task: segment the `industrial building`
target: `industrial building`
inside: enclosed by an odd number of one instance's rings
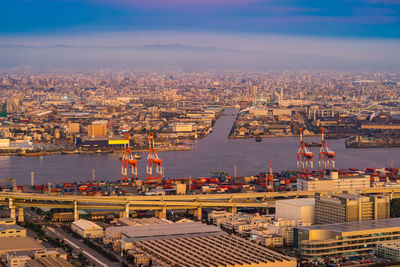
[[[350,194],[346,193],[323,196],[316,192],[315,201],[315,224],[338,223],[358,221],[390,218],[390,199],[386,196],[365,196],[357,194]]]
[[[366,254],[375,252],[377,243],[395,241],[400,239],[400,218],[387,219],[351,222],[331,224],[317,225],[305,227],[298,227],[294,229],[294,248],[299,249],[301,256],[305,258],[316,258],[330,256],[346,256]]]
[[[33,239],[28,237],[5,237],[0,239],[1,240],[0,245],[0,258],[5,256],[7,252],[28,251],[33,251],[42,250],[43,246],[38,243]]]
[[[362,173],[358,173],[343,175],[341,175],[337,172],[331,172],[329,177],[318,178],[314,177],[302,177],[297,179],[297,191],[333,191],[337,190],[337,191],[358,189],[371,187],[370,182],[370,176]]]
[[[123,137],[111,137],[103,136],[93,137],[87,136],[89,137],[76,137],[75,140],[75,145],[84,148],[113,148],[113,147],[117,148],[121,148],[125,145],[129,144],[129,146],[134,146],[134,141],[133,139],[127,140],[123,139]]]
[[[196,222],[190,223],[131,226],[127,228],[121,233],[121,250],[127,252],[136,248],[142,251],[153,260],[163,265],[186,266],[190,263],[194,266],[236,266],[259,267],[278,266],[276,267],[296,266],[297,262],[294,258],[288,257],[246,240],[226,233],[214,226],[206,225]]]
[[[45,266],[60,267],[70,267],[74,266],[67,261],[67,255],[64,250],[60,249],[42,249],[44,250],[22,251],[6,252],[7,267],[25,267],[27,266],[32,267],[41,267]]]
[[[26,229],[22,227],[15,224],[10,225],[8,224],[0,224],[0,238],[19,237],[26,237]],[[1,242],[3,242],[2,240]]]
[[[91,221],[80,219],[81,220],[74,221],[71,225],[71,230],[75,232],[84,238],[100,238],[104,237],[104,232],[103,228]]]
[[[298,199],[279,200],[275,202],[276,210],[275,216],[278,218],[288,219],[295,220],[302,220],[303,222],[314,223],[314,218],[315,198],[300,198]]]

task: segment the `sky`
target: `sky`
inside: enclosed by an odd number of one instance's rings
[[[311,55],[341,58],[347,60],[377,60],[382,63],[386,62],[395,68],[400,61],[400,0],[0,0],[1,7],[0,26],[0,45],[32,45],[39,46],[50,45],[105,46],[113,47],[175,44],[199,47],[207,47],[245,51],[272,52],[299,55]],[[0,46],[0,55],[7,54],[4,48]],[[6,62],[12,63],[14,59],[10,56]],[[18,64],[25,63],[19,58]]]

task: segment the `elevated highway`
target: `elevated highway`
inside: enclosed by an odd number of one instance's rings
[[[78,219],[78,209],[89,209],[116,210],[121,211],[121,216],[128,217],[131,210],[155,210],[158,216],[165,218],[167,210],[173,210],[182,209],[193,210],[197,218],[201,218],[201,212],[202,208],[225,208],[233,212],[238,208],[255,208],[266,209],[274,206],[277,199],[313,197],[316,192],[308,191],[284,191],[280,192],[261,192],[218,194],[169,195],[155,196],[96,196],[49,194],[23,193],[13,192],[0,192],[0,205],[7,205],[11,210],[11,217],[16,217],[15,211],[16,207],[20,210],[25,207],[71,208],[74,208],[75,219]],[[333,193],[352,192],[367,194],[383,194],[388,195],[392,198],[400,198],[400,187],[383,187],[381,188],[365,188],[357,190],[348,190],[334,191]],[[333,192],[331,191],[322,191],[321,194],[326,194]]]

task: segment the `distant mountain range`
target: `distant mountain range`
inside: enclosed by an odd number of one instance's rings
[[[64,45],[38,46],[10,45],[0,45],[0,69],[20,68],[49,69],[69,69],[73,68],[88,69],[95,69],[106,68],[163,71],[167,70],[176,71],[259,71],[289,69],[316,70],[364,71],[385,70],[400,70],[400,62],[391,62],[380,60],[349,60],[338,57],[309,54],[290,53],[237,50],[212,47],[203,47],[179,45],[175,44],[163,45],[158,44],[139,46],[78,46]]]

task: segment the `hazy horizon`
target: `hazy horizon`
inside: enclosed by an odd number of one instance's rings
[[[0,19],[0,43],[1,69],[32,67],[41,69],[50,68],[92,68],[97,66],[113,68],[178,68],[183,64],[189,64],[198,69],[225,69],[262,70],[274,68],[304,69],[363,70],[400,70],[400,0],[313,1],[291,0],[115,0],[3,0],[3,15]],[[41,48],[49,48],[48,53],[42,52]],[[98,48],[89,50],[93,46]]]

